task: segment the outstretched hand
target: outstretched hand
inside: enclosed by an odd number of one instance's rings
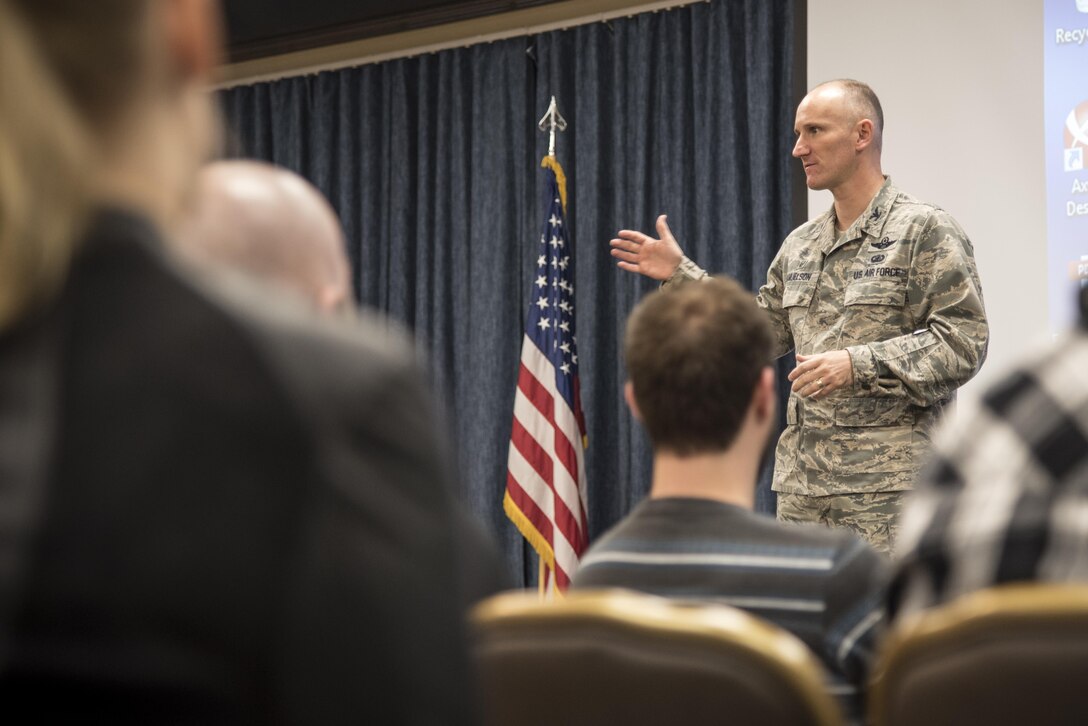
[[[847,350],[838,350],[808,356],[797,354],[797,366],[788,376],[788,380],[793,382],[791,390],[799,395],[816,399],[822,399],[836,390],[853,386],[853,371],[851,358]]]
[[[615,238],[610,241],[611,255],[618,260],[617,265],[624,270],[641,274],[657,280],[667,280],[679,266],[684,254],[668,227],[666,215],[659,215],[656,226],[660,239],[656,239],[638,231],[628,230],[620,230]]]

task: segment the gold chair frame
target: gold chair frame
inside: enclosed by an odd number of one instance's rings
[[[910,615],[889,634],[880,651],[869,692],[869,723],[887,724],[892,690],[915,664],[934,657],[940,651],[969,646],[991,636],[1006,634],[1029,627],[1071,628],[1070,633],[1088,633],[1088,585],[1027,583],[991,587],[965,596],[943,606]]]
[[[471,620],[477,639],[524,626],[554,627],[558,634],[567,625],[596,621],[607,627],[630,632],[633,638],[656,638],[720,649],[724,657],[736,657],[738,652],[778,676],[804,703],[818,726],[839,726],[843,723],[839,707],[827,692],[822,666],[805,644],[788,632],[736,608],[723,605],[680,601],[624,590],[571,591],[562,599],[543,601],[538,594],[524,591],[499,594],[481,603],[472,611]]]

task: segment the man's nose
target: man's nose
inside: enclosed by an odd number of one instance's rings
[[[802,157],[808,154],[809,150],[806,144],[803,143],[802,139],[798,138],[792,150],[792,156],[796,158]]]

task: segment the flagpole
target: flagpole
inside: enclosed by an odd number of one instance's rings
[[[584,454],[586,438],[585,419],[581,403],[575,323],[572,253],[565,221],[567,202],[566,177],[556,155],[556,132],[565,130],[568,124],[559,112],[554,95],[537,127],[550,135],[548,153],[540,164],[548,171],[543,230],[535,259],[536,280],[523,334],[517,397],[524,394],[523,384],[541,392],[557,415],[543,420],[534,406],[520,407],[515,404],[503,510],[538,554],[538,588],[542,598],[562,597],[588,544],[588,526]],[[562,472],[557,479],[532,467],[525,457],[543,457],[552,463],[548,471]],[[563,516],[558,517],[543,503],[551,500]]]
[[[565,131],[567,123],[558,110],[555,96],[551,95],[549,106],[545,114],[538,123],[538,128],[542,131],[546,131],[549,135],[548,157],[555,160],[556,131]],[[546,565],[543,556],[538,554],[539,592],[542,599],[547,597],[549,578],[546,577],[545,570]],[[554,588],[554,577],[550,582]]]

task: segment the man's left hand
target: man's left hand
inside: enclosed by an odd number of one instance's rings
[[[802,396],[820,400],[838,389],[853,387],[853,370],[850,356],[846,349],[807,356],[796,355],[797,366],[788,376],[788,380],[793,382],[792,391]]]

